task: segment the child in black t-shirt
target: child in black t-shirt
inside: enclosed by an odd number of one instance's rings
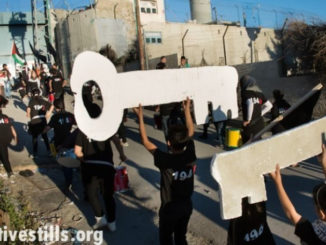
[[[50,155],[50,148],[47,135],[44,131],[47,124],[47,120],[53,112],[54,106],[49,103],[49,102],[44,100],[40,95],[40,90],[35,88],[32,92],[32,97],[27,108],[26,115],[31,120],[29,123],[29,131],[32,136],[33,148],[33,158],[37,157],[38,147],[38,136],[41,134],[48,152]]]
[[[82,180],[88,200],[95,214],[96,223],[93,225],[93,229],[96,230],[106,226],[112,231],[116,231],[116,217],[115,212],[116,206],[114,198],[114,182],[115,170],[113,160],[113,153],[110,142],[113,141],[120,155],[120,160],[124,161],[127,159],[120,143],[119,138],[115,135],[104,141],[97,141],[89,138],[79,130],[76,138],[75,147],[75,153],[81,162],[81,166]],[[92,110],[93,116],[97,117],[100,115],[101,111],[100,107],[88,100],[85,104],[87,110]],[[102,207],[98,193],[100,190],[104,200],[106,215]]]
[[[313,198],[317,215],[319,218],[312,223],[300,215],[296,210],[294,206],[288,196],[283,186],[279,165],[276,166],[276,171],[270,174],[274,181],[281,204],[285,213],[288,218],[295,226],[295,233],[301,240],[301,244],[313,245],[326,244],[326,184],[320,184],[314,187],[313,192]],[[323,145],[322,161],[323,169],[326,164],[326,155],[325,146]]]
[[[53,104],[55,108],[56,113],[52,116],[50,121],[46,127],[43,133],[47,133],[51,128],[53,128],[54,136],[54,145],[57,153],[61,150],[66,150],[63,145],[67,138],[71,136],[71,130],[74,124],[75,126],[76,124],[75,119],[73,114],[64,110],[62,101],[60,100],[55,100]],[[65,186],[65,191],[68,191],[69,187],[72,185],[73,175],[73,169],[62,166],[65,178],[66,185]]]
[[[256,245],[254,244],[274,245],[275,243],[274,239],[267,223],[266,208],[266,203],[264,202],[249,204],[247,197],[242,200],[242,215],[241,217],[230,220],[228,232],[228,245],[240,245],[245,244]]]
[[[171,149],[171,153],[163,152],[154,144],[148,139],[145,128],[142,109],[141,105],[134,109],[139,119],[139,126],[142,142],[147,150],[153,154],[155,166],[159,168],[161,175],[161,205],[159,213],[159,232],[160,244],[173,244],[173,234],[175,244],[187,244],[186,237],[187,227],[192,211],[192,203],[191,198],[194,187],[194,174],[196,166],[195,162],[196,158],[194,142],[190,139],[194,133],[193,123],[190,112],[190,101],[187,97],[187,101],[183,103],[186,121],[186,126],[182,125],[170,126],[168,133],[168,145]]]
[[[62,75],[59,70],[52,68],[50,71],[51,75],[52,75],[49,80],[49,91],[50,93],[54,93],[54,98],[57,99],[61,100],[64,106],[64,88],[66,85],[66,81],[62,76]]]

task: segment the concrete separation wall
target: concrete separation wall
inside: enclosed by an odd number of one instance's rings
[[[99,18],[95,9],[89,9],[89,10],[70,15],[66,18],[58,22],[56,29],[56,37],[57,47],[62,64],[65,77],[69,78],[75,57],[80,53],[87,50],[97,52],[106,45],[109,45],[116,53],[118,57],[123,56],[133,44],[133,41],[128,39],[128,35],[130,35],[128,25],[124,22],[126,21],[107,18]]]
[[[274,60],[280,56],[280,50],[278,37],[278,33],[274,29],[264,28],[248,28],[235,26],[215,25],[205,25],[190,23],[150,23],[143,27],[145,33],[161,33],[162,39],[162,43],[146,43],[145,48],[149,60],[154,59],[163,55],[177,54],[179,60],[184,50],[184,54],[188,59],[191,66],[212,65],[234,65],[259,62]],[[182,46],[182,39],[188,29],[188,31],[184,39],[184,46]]]

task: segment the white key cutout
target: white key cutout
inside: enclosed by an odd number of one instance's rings
[[[242,215],[242,198],[248,197],[251,204],[267,200],[264,178],[263,175],[275,171],[276,164],[280,164],[280,168],[284,168],[317,155],[321,152],[322,136],[325,132],[326,117],[320,119],[277,135],[251,144],[232,151],[213,155],[211,163],[211,171],[213,178],[219,183],[219,190],[221,214],[223,219],[233,219]]]
[[[194,101],[194,111],[197,125],[204,124],[208,118],[208,102],[212,102],[214,121],[221,121],[227,119],[227,115],[231,118],[238,118],[237,92],[238,76],[236,68],[225,66],[216,66],[195,68],[179,69],[152,70],[148,71],[135,71],[123,73],[117,73],[115,68],[111,61],[99,54],[91,51],[86,51],[77,56],[74,64],[71,79],[71,87],[75,95],[75,116],[79,129],[89,137],[95,140],[102,141],[110,137],[116,133],[121,122],[124,108],[130,108],[137,107],[140,103],[144,106],[163,104],[185,100],[187,96]],[[85,82],[94,80],[98,85],[101,91],[103,100],[103,106],[101,115],[97,118],[91,118],[88,113],[83,103],[82,96],[82,89]]]

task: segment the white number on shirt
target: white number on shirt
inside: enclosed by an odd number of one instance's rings
[[[244,239],[247,243],[248,242],[252,241],[256,239],[262,234],[264,229],[263,225],[261,225],[258,231],[255,229],[251,230],[250,232],[245,235]]]
[[[182,172],[177,171],[172,174],[173,177],[174,175],[174,180],[178,180],[183,181],[187,179],[187,178],[191,178],[193,174],[193,172],[191,168],[188,173],[185,171],[180,171]]]

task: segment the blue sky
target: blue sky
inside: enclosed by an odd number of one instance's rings
[[[217,15],[213,11],[213,19],[232,21],[240,21],[243,25],[243,13],[246,14],[248,26],[254,26],[281,27],[286,17],[301,19],[311,22],[311,21],[326,20],[326,0],[242,0],[237,0],[233,1],[229,0],[211,0],[212,7],[215,7]],[[165,0],[167,20],[173,22],[181,22],[188,21],[190,18],[189,0]],[[0,11],[30,11],[30,0],[0,0]],[[52,5],[58,8],[66,8],[73,9],[81,6],[85,6],[94,0],[52,0]],[[37,0],[40,9],[43,0]]]
[[[281,27],[286,17],[301,19],[311,22],[311,21],[326,20],[326,0],[262,0],[238,0],[234,1],[228,0],[211,0],[212,8],[215,6],[218,20],[239,21],[243,24],[243,13],[246,14],[248,25],[255,26]],[[189,20],[190,16],[189,0],[165,0],[167,21],[185,21]],[[213,11],[213,19],[215,19],[216,17],[215,13]]]

